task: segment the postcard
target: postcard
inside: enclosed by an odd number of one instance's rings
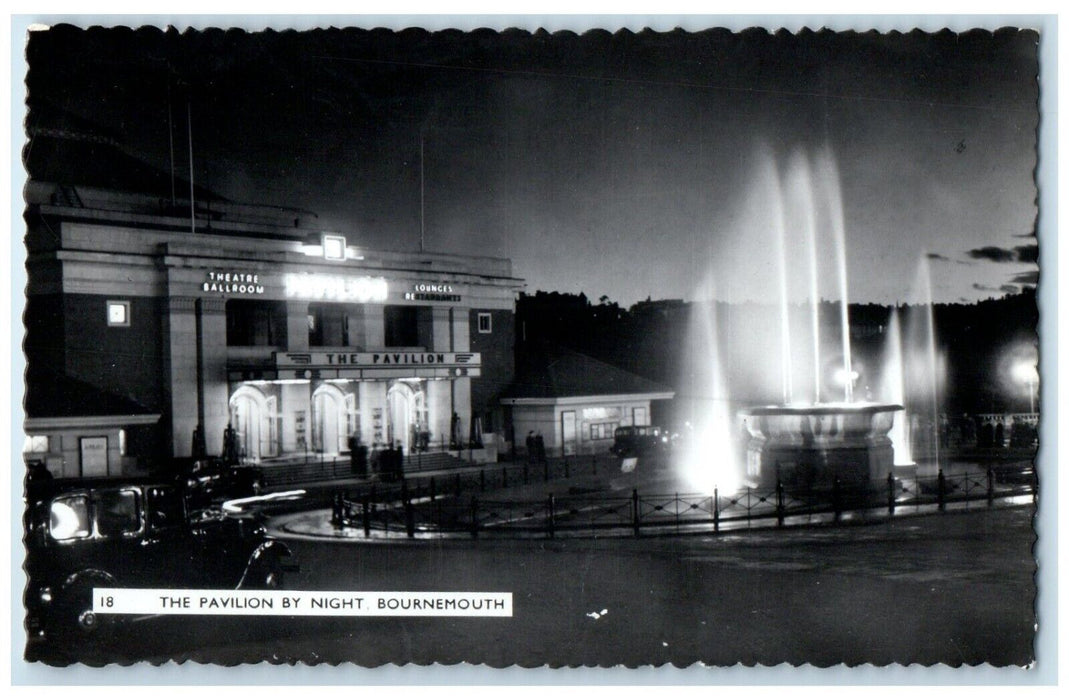
[[[469,664],[489,668],[980,667],[1028,671],[1036,664],[1038,573],[1033,522],[1044,483],[1040,396],[1039,86],[1041,31],[1029,26],[902,32],[767,26],[680,28],[445,28],[415,19],[403,29],[353,19],[348,27],[284,29],[57,24],[33,27],[26,38],[24,265],[23,610],[13,613],[23,660],[37,669],[192,661],[228,668],[263,662],[304,667]]]

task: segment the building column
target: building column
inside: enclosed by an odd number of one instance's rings
[[[162,315],[165,405],[169,413],[170,424],[167,438],[170,443],[170,454],[177,457],[191,456],[193,432],[198,422],[197,373],[197,343],[190,341],[196,338],[197,328],[195,309],[195,299],[190,297],[171,297],[165,301]]]
[[[452,351],[451,337],[450,318],[452,311],[449,307],[441,306],[434,306],[432,310],[432,347],[428,348],[429,351],[440,352],[445,352]]]
[[[361,437],[364,444],[371,446],[385,441],[386,431],[386,403],[387,381],[361,381],[358,385],[358,399],[360,407]]]
[[[298,452],[311,451],[312,430],[311,419],[311,391],[309,382],[303,382],[292,384],[283,384],[279,387],[280,391],[280,402],[279,411],[282,417],[281,438],[281,451],[293,453]],[[303,415],[303,430],[304,444],[299,442],[297,418],[299,414]]]
[[[452,380],[453,411],[457,414],[460,420],[460,438],[462,442],[467,442],[470,436],[471,420],[471,377],[459,377]]]
[[[203,389],[202,404],[206,447],[208,454],[221,454],[223,449],[223,433],[230,419],[227,371],[226,307],[224,298],[203,298],[198,300],[200,363],[200,383]]]
[[[311,450],[311,416],[310,383],[299,383],[297,384],[284,384],[279,387],[279,413],[281,417],[280,436],[280,451],[284,453],[297,453]],[[305,301],[286,301],[287,342],[286,350],[290,352],[303,352],[309,350],[309,329],[308,322],[309,304]],[[299,434],[299,428],[303,430],[303,434]],[[304,442],[299,441],[303,437]]]
[[[450,388],[451,380],[431,380],[426,383],[429,428],[431,432],[431,444],[441,445],[443,449],[448,448],[450,423],[452,412],[451,395]]]
[[[366,311],[363,305],[349,306],[347,310],[348,334],[348,343],[349,347],[361,350],[366,349],[368,345],[366,336],[365,319]]]
[[[450,350],[454,352],[470,352],[470,311],[466,308],[450,308],[452,320],[451,325],[452,344]]]
[[[451,381],[452,411],[456,413],[460,420],[461,441],[466,441],[470,438],[471,420],[471,377],[455,377]],[[450,308],[451,352],[470,352],[470,310],[466,308]]]
[[[287,344],[286,350],[292,352],[307,351],[309,346],[308,311],[309,303],[300,301],[286,301]]]
[[[365,348],[369,350],[385,348],[385,329],[384,306],[380,304],[365,304],[363,308],[362,323],[362,329]]]

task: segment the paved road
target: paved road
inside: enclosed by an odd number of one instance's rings
[[[437,590],[514,592],[514,617],[507,619],[354,618],[324,619],[159,618],[122,628],[116,638],[70,651],[49,649],[51,664],[75,658],[91,663],[123,659],[188,659],[229,664],[264,660],[316,662],[352,661],[369,667],[391,662],[476,662],[493,666],[693,664],[778,663],[922,663],[1024,665],[1033,660],[1034,598],[1031,508],[1008,509],[904,518],[882,524],[668,538],[507,541],[291,542],[303,568],[286,586],[306,590]]]

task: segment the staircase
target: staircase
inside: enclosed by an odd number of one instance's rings
[[[404,473],[418,473],[443,470],[449,471],[471,466],[469,463],[446,452],[430,452],[428,453],[419,453],[412,455],[407,455],[404,459]]]
[[[262,470],[266,487],[274,488],[326,481],[358,478],[352,473],[350,460],[347,455],[336,456],[298,455],[298,456],[265,460],[260,466]],[[408,474],[423,473],[431,471],[453,471],[470,465],[466,462],[446,452],[431,452],[404,456],[404,472]]]

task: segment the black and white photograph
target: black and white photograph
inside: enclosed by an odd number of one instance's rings
[[[1048,503],[1040,364],[1041,290],[1040,57],[1045,34],[1028,23],[949,29],[850,30],[777,23],[589,27],[573,31],[529,21],[483,27],[421,21],[387,27],[355,17],[315,27],[256,29],[226,17],[196,28],[122,20],[32,25],[25,39],[22,212],[24,296],[16,300],[15,372],[22,368],[21,502],[22,609],[11,612],[16,652],[31,669],[68,670],[143,662],[150,670],[188,661],[238,672],[252,664],[363,668],[470,664],[489,669],[804,667],[1008,668],[1022,684],[1034,670],[1040,625],[1036,515]]]

